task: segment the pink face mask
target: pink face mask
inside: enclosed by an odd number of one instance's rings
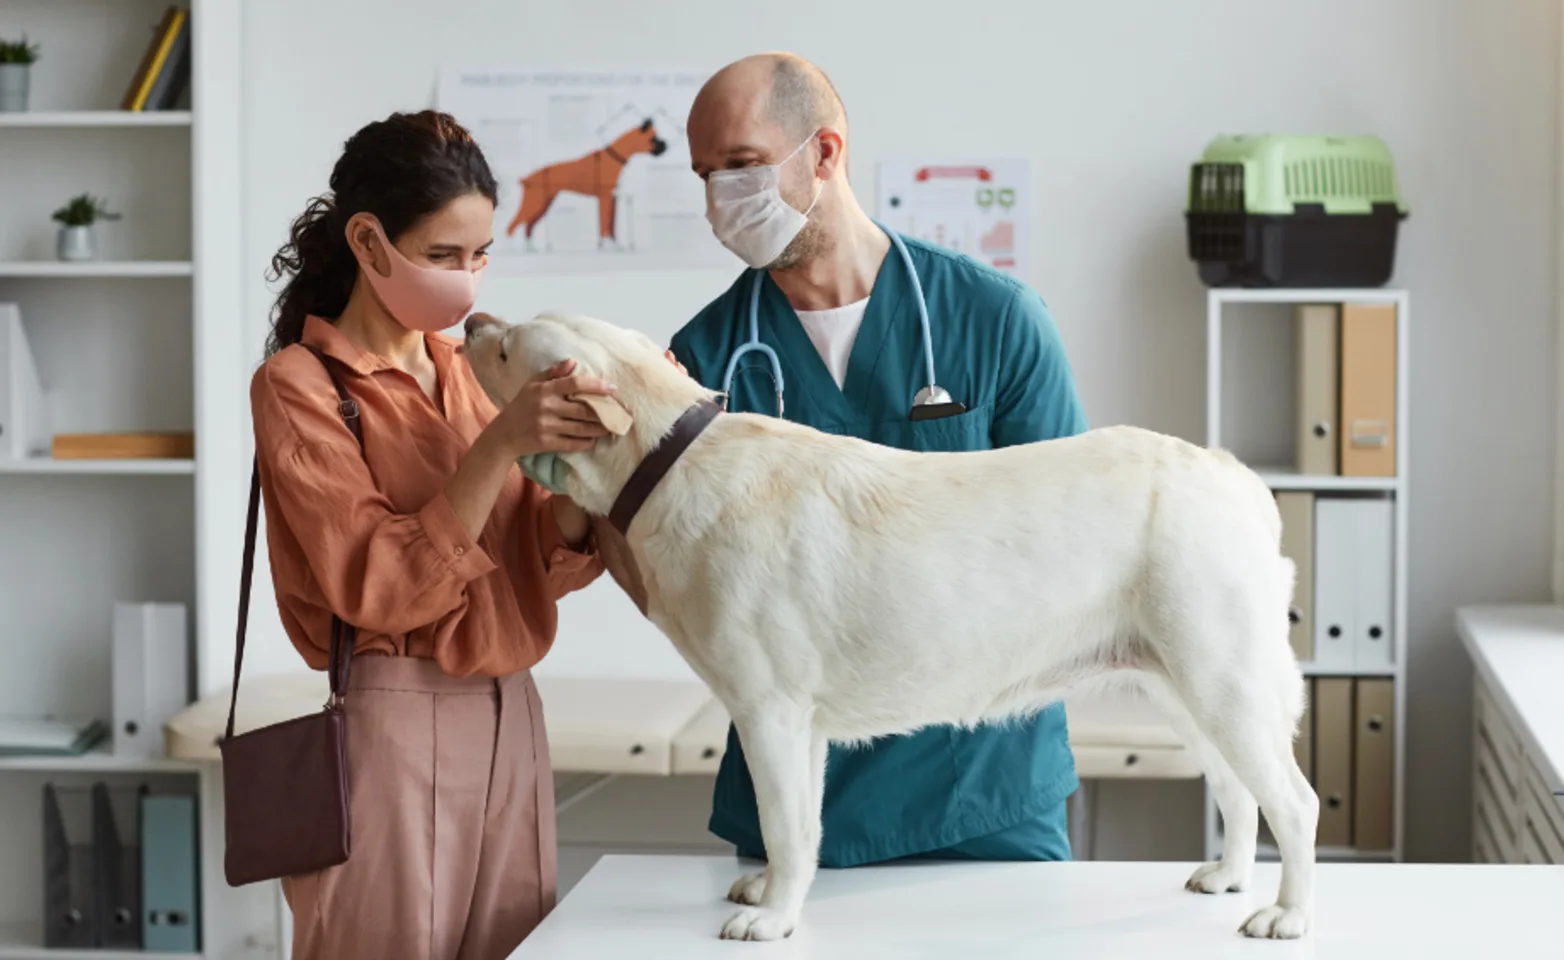
[[[471,271],[423,267],[411,262],[391,244],[378,220],[371,218],[374,229],[390,260],[390,276],[382,276],[370,265],[364,271],[373,291],[394,319],[409,329],[424,332],[440,332],[462,323],[470,313],[475,302],[483,266]]]

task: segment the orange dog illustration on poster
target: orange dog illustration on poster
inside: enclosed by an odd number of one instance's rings
[[[733,267],[738,259],[717,241],[707,219],[704,182],[692,174],[685,122],[698,91],[712,74],[706,69],[630,69],[605,65],[578,69],[536,69],[450,66],[442,69],[435,102],[473,132],[499,181],[488,275],[512,276]]]
[[[648,118],[637,126],[623,133],[608,145],[577,158],[548,165],[521,178],[522,193],[516,214],[506,229],[507,236],[514,235],[519,228],[524,228],[524,235],[530,243],[534,230],[553,205],[560,193],[569,192],[597,199],[599,215],[599,247],[616,242],[616,192],[621,175],[632,158],[640,154],[659,156],[667,150],[667,143],[658,136],[652,119]]]

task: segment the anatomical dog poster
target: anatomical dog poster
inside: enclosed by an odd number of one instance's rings
[[[932,161],[882,160],[878,166],[877,217],[889,227],[903,234],[959,252],[1024,281],[1029,254],[1029,213],[1028,166],[1025,160]]]
[[[742,265],[714,239],[705,215],[704,185],[692,171],[685,127],[691,103],[710,71],[446,69],[440,72],[436,105],[474,133],[500,185],[489,271],[500,275]]]

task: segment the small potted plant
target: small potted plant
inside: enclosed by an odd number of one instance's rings
[[[113,221],[120,219],[120,214],[110,212],[103,203],[86,192],[69,200],[65,205],[54,212],[53,219],[62,225],[58,235],[57,249],[59,258],[64,261],[81,261],[92,260],[96,255],[94,225],[98,220]]]
[[[0,112],[25,112],[28,106],[30,65],[38,59],[38,45],[29,43],[24,33],[21,41],[0,40]]]

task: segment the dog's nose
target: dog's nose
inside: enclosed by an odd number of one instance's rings
[[[464,325],[465,334],[469,338],[476,334],[482,327],[500,322],[496,318],[484,313],[475,313],[468,317]]]

